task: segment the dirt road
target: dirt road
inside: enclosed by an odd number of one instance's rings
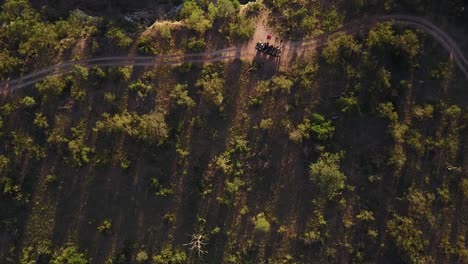
[[[86,67],[123,66],[127,65],[142,66],[165,65],[172,65],[184,63],[200,63],[220,61],[234,59],[245,59],[250,61],[254,59],[257,54],[255,47],[256,42],[260,40],[265,40],[267,34],[272,33],[271,29],[267,27],[266,17],[261,17],[253,37],[248,43],[236,48],[231,48],[202,53],[166,55],[157,56],[113,57],[92,58],[67,62],[49,67],[33,73],[25,75],[16,79],[0,83],[0,88],[2,92],[6,92],[25,87],[45,79],[49,74],[64,74],[72,71],[74,65],[80,65]],[[278,45],[283,45],[283,52],[281,58],[277,59],[278,67],[287,67],[294,58],[307,50],[313,49],[326,43],[329,36],[336,32],[345,31],[355,25],[361,25],[361,27],[370,27],[378,22],[391,21],[397,24],[400,24],[420,29],[433,37],[451,54],[456,64],[468,80],[468,61],[455,41],[445,32],[430,22],[423,18],[404,15],[386,15],[351,23],[333,32],[326,33],[314,39],[294,42],[284,40],[281,44],[279,39],[273,39]]]
[[[376,19],[380,21],[386,21],[390,20],[397,24],[400,24],[420,29],[435,38],[453,57],[454,61],[465,76],[468,80],[468,61],[459,47],[455,40],[454,40],[445,32],[427,20],[419,17],[410,16],[406,15],[389,15],[387,16],[377,17]]]

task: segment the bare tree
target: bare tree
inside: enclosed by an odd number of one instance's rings
[[[207,244],[207,243],[204,242],[205,236],[201,234],[192,234],[191,237],[191,241],[188,243],[183,245],[185,246],[189,246],[191,251],[196,250],[199,256],[208,252],[202,249],[203,246]]]

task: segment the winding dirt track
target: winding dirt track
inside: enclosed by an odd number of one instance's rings
[[[381,21],[385,21],[392,20],[396,24],[400,24],[420,29],[424,31],[433,37],[452,55],[453,59],[459,68],[463,73],[468,80],[468,61],[459,47],[455,41],[445,32],[427,20],[419,17],[410,16],[406,15],[389,15],[385,16],[377,17],[376,20]]]
[[[255,38],[242,48],[231,48],[202,53],[152,56],[118,57],[112,57],[92,58],[61,63],[23,76],[16,79],[0,83],[0,89],[4,92],[8,92],[28,86],[44,79],[51,74],[64,74],[72,71],[74,65],[80,65],[86,67],[124,66],[127,65],[142,66],[173,65],[184,63],[202,63],[228,60],[238,58],[253,60],[255,52],[253,48],[258,39]],[[423,18],[405,15],[387,15],[371,18],[359,23],[362,27],[369,27],[373,25],[377,22],[392,21],[396,24],[404,25],[422,30],[436,39],[452,56],[456,64],[468,80],[468,61],[455,41],[446,33],[429,21]],[[334,33],[341,31],[346,31],[346,26],[333,32],[325,34],[311,40],[294,42],[289,41],[284,43],[284,51],[280,62],[281,66],[286,66],[298,51],[316,47],[326,42],[327,37]],[[262,33],[256,32],[255,36],[261,35],[266,28],[262,26]]]

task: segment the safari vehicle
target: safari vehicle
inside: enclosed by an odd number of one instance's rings
[[[256,44],[256,50],[267,54],[276,57],[280,57],[281,53],[281,49],[280,46],[270,45],[270,43],[268,42],[264,43],[260,41]]]

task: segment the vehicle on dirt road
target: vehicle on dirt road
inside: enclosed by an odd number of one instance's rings
[[[255,49],[256,48],[259,51],[275,57],[280,57],[281,53],[281,49],[280,46],[278,46],[270,45],[269,42],[263,43],[260,40],[256,45]]]

